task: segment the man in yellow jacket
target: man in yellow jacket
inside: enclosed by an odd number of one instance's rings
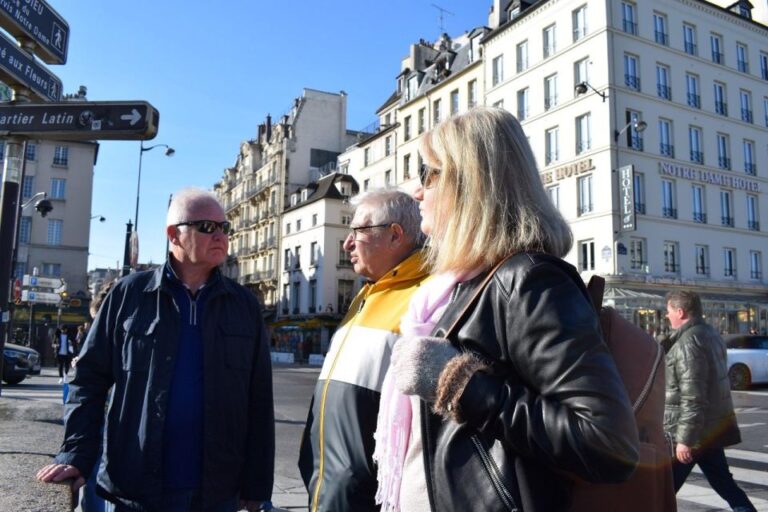
[[[344,246],[356,272],[368,280],[353,301],[340,327],[334,335],[314,392],[302,441],[299,467],[309,494],[310,511],[362,512],[379,510],[374,501],[377,485],[376,472],[372,459],[374,440],[381,388],[389,364],[392,347],[400,335],[400,320],[407,308],[412,294],[427,276],[422,264],[421,248],[423,241],[418,203],[407,194],[396,190],[378,190],[364,193],[352,199],[356,209]]]

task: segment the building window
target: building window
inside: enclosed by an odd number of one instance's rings
[[[51,188],[50,197],[53,199],[65,199],[66,179],[52,178],[51,181]]]
[[[580,271],[590,271],[595,270],[595,244],[594,240],[579,241],[579,265]]]
[[[22,183],[22,198],[31,198],[34,194],[34,176],[24,175]]]
[[[517,67],[516,69],[518,73],[528,69],[529,65],[528,56],[528,45],[527,40],[520,43],[516,46]]]
[[[700,164],[704,164],[704,159],[702,145],[702,131],[700,127],[689,126],[689,135],[690,157],[690,161]]]
[[[451,115],[456,115],[459,111],[459,93],[458,89],[451,91],[450,96],[450,109]]]
[[[581,83],[585,82],[589,82],[588,70],[589,62],[589,57],[576,61],[574,64],[574,98],[576,93],[575,90],[575,86]]]
[[[576,118],[576,154],[579,154],[588,150],[591,149],[591,114],[587,113]]]
[[[468,84],[468,88],[467,93],[468,91],[467,99],[468,97],[468,108],[472,108],[477,106],[477,80],[471,80]]]
[[[290,222],[289,222],[285,224],[285,234],[287,235],[291,234],[291,226],[292,226]]]
[[[587,6],[584,5],[572,11],[573,42],[576,42],[586,36],[588,30],[587,21]]]
[[[318,246],[317,242],[311,242],[310,249],[310,266],[314,266],[317,264],[319,255],[318,252]]]
[[[390,170],[386,170],[384,176],[384,183],[386,187],[388,187],[393,184],[392,183],[391,174],[392,176],[392,171]]]
[[[714,92],[715,112],[721,115],[726,116],[728,115],[725,84],[714,82]]]
[[[543,58],[545,59],[555,54],[556,52],[556,25],[552,24],[544,29],[542,34],[543,48]]]
[[[23,279],[23,277],[27,272],[27,266],[26,262],[22,261],[23,262],[17,262],[13,271],[13,277],[16,279]]]
[[[410,154],[406,154],[403,158],[403,177],[405,180],[410,179],[410,162],[411,156]]]
[[[369,189],[370,181],[369,179],[365,179],[363,185],[363,190],[366,191]]]
[[[391,154],[392,148],[392,138],[391,136],[387,136],[384,141],[385,145],[384,152],[385,156],[389,156]]]
[[[675,273],[679,272],[678,252],[679,250],[677,242],[664,241],[664,271],[670,273]]]
[[[761,52],[760,55],[760,60],[761,78],[764,80],[768,80],[768,54]]]
[[[560,185],[555,185],[546,188],[546,191],[553,205],[558,209],[560,208]]]
[[[28,142],[27,141],[25,155],[25,159],[28,161],[35,161],[36,159],[36,144]]]
[[[426,108],[422,108],[418,110],[418,134],[422,134],[425,130],[426,116]]]
[[[492,105],[494,108],[503,109],[504,107],[504,101],[505,100],[501,99],[492,104]]]
[[[624,61],[625,85],[631,89],[638,91],[640,91],[640,81],[639,72],[638,57],[630,54],[624,54]]]
[[[492,63],[492,86],[496,86],[500,84],[503,80],[503,54],[493,58]]]
[[[634,185],[633,189],[635,206],[635,213],[645,214],[646,212],[645,192],[644,179],[644,175],[641,173],[635,173],[633,181]]]
[[[642,134],[637,128],[637,126],[640,122],[642,118],[640,112],[631,110],[627,110],[626,115],[626,120],[629,127],[626,133],[628,147],[637,151],[643,151],[644,149]]]
[[[697,108],[701,108],[700,92],[699,84],[699,80],[698,76],[690,74],[686,74],[687,100],[687,104],[692,107]]]
[[[0,141],[0,161],[4,159],[5,146],[5,142],[1,140]]]
[[[544,80],[544,96],[545,94],[544,103],[544,109],[548,110],[557,105],[557,74],[548,76]]]
[[[744,90],[740,90],[740,97],[741,117],[742,121],[749,123],[753,123],[753,116],[752,107],[751,92]]]
[[[709,255],[708,246],[704,245],[696,245],[694,253],[695,259],[695,271],[697,275],[701,275],[705,276],[709,275]]]
[[[411,139],[411,122],[412,120],[411,116],[406,116],[404,119],[404,141],[407,141]]]
[[[338,265],[346,267],[351,266],[350,254],[343,248],[345,241],[339,241],[339,252]]]
[[[299,314],[300,310],[300,299],[301,285],[301,281],[293,282],[293,287],[291,300],[292,306],[292,314]]]
[[[29,244],[31,237],[31,232],[32,218],[29,216],[22,216],[20,221],[19,228],[19,233],[18,237],[19,243]]]
[[[61,263],[43,263],[42,268],[42,275],[49,277],[61,277]]]
[[[68,146],[55,146],[54,153],[53,165],[58,166],[62,166],[66,167],[68,164]]]
[[[661,180],[662,190],[662,213],[663,217],[668,218],[677,219],[677,214],[676,201],[675,184],[672,180]]]
[[[661,155],[674,158],[674,147],[672,137],[673,130],[672,127],[672,121],[666,119],[660,118],[658,124],[660,146],[659,149]]]
[[[63,224],[63,221],[59,219],[49,219],[48,222],[47,243],[50,245],[61,245]]]
[[[441,99],[437,99],[433,101],[433,124],[436,125],[441,121]]]
[[[313,227],[317,226],[318,220],[318,214],[312,214],[312,227]]]
[[[711,56],[714,63],[720,64],[724,64],[724,55],[722,49],[722,37],[719,35],[714,33],[710,35],[711,51]]]
[[[697,55],[696,32],[695,28],[691,25],[687,24],[683,24],[683,33],[684,51],[691,55]]]
[[[731,163],[729,147],[730,145],[729,141],[729,137],[727,134],[717,133],[717,140],[718,165],[721,169],[725,169],[727,170],[731,169]]]
[[[290,270],[291,266],[291,250],[289,249],[285,249],[284,252],[284,270]]]
[[[748,140],[744,139],[743,142],[743,147],[744,167],[745,173],[746,173],[755,177],[757,173],[755,159],[755,145],[753,141]]]
[[[368,166],[370,163],[370,148],[365,147],[367,148],[364,148],[363,157],[363,162],[364,166]]]
[[[294,251],[294,263],[293,267],[296,269],[300,269],[301,267],[301,246],[295,246]]]
[[[746,203],[747,209],[747,226],[749,230],[755,231],[759,231],[760,229],[758,210],[758,197],[754,195],[748,194]]]
[[[720,190],[721,214],[721,221],[723,226],[734,227],[733,207],[733,203],[732,192],[727,190]]]
[[[725,247],[723,252],[724,266],[724,277],[735,277],[736,273],[736,248],[729,248]]]
[[[693,195],[692,200],[692,205],[693,211],[692,213],[694,222],[705,224],[707,223],[707,219],[705,203],[705,191],[703,186],[699,185],[693,185],[692,190]]]
[[[630,268],[633,270],[646,271],[648,270],[647,265],[646,240],[642,238],[632,238],[630,241]]]
[[[354,282],[353,280],[339,279],[338,282],[337,305],[337,310],[339,314],[344,314],[350,306],[353,298],[353,288]]]
[[[745,73],[749,73],[748,51],[746,46],[743,44],[737,43],[736,47],[737,57],[737,67],[738,71]]]
[[[658,97],[668,100],[671,100],[670,74],[670,70],[668,66],[660,64],[657,64],[656,68],[657,84],[657,93]]]
[[[762,280],[762,253],[759,251],[750,251],[750,278],[754,280]]]
[[[529,88],[525,88],[517,91],[517,116],[519,121],[523,121],[528,118],[529,112]]]
[[[578,178],[577,182],[578,194],[578,213],[581,215],[592,213],[594,209],[593,204],[592,174]]]
[[[667,16],[664,14],[655,12],[653,15],[654,31],[655,42],[662,45],[669,46],[669,39],[667,25]]]
[[[545,131],[545,164],[548,165],[557,161],[558,160],[559,146],[559,127],[553,127]]]
[[[314,313],[317,309],[317,279],[309,279],[309,312]]]
[[[637,35],[638,31],[636,20],[636,9],[635,4],[627,2],[622,2],[622,23],[623,31],[630,34]]]

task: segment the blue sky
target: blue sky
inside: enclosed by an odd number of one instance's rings
[[[146,144],[168,144],[176,150],[175,156],[166,158],[161,147],[144,153],[139,217],[140,261],[164,260],[164,221],[169,194],[183,186],[211,187],[234,162],[241,141],[255,137],[257,126],[269,112],[274,117],[285,113],[304,87],[336,92],[343,90],[348,93],[348,128],[357,130],[375,121],[375,111],[393,91],[401,60],[408,53],[409,45],[423,38],[433,41],[440,35],[438,13],[430,0],[388,0],[380,3],[368,0],[308,1],[224,0],[219,2],[168,0],[105,1],[101,0],[49,1],[70,25],[68,64],[48,68],[62,80],[64,93],[76,92],[80,84],[87,86],[89,101],[146,100],[160,111],[160,134]],[[139,153],[139,141],[103,141],[94,173],[93,214],[107,217],[106,223],[92,222],[88,268],[113,267],[122,260],[125,224],[134,214]],[[445,31],[454,36],[486,23],[491,0],[441,0],[433,2],[455,14],[444,16]]]

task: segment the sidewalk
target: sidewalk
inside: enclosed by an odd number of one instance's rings
[[[67,486],[42,484],[36,481],[34,477],[39,468],[51,462],[63,439],[62,404],[58,403],[7,396],[5,386],[0,401],[0,511],[61,512],[69,510],[69,491]],[[276,511],[290,512],[307,510],[307,494],[295,468],[295,444],[291,443],[282,450],[278,439],[276,458],[275,480],[272,500]],[[54,385],[59,379],[54,371],[44,368],[42,376]],[[278,424],[277,428],[297,429],[299,426]]]

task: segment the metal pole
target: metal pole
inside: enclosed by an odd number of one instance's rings
[[[169,240],[166,233],[166,240],[165,255],[166,259],[168,258],[169,250]],[[171,204],[173,196],[173,194],[170,194],[169,197],[168,205],[168,209],[170,209]]]
[[[8,311],[7,305],[10,295],[10,280],[12,269],[13,250],[19,206],[19,200],[23,150],[23,140],[13,137],[6,140],[5,146],[6,152],[2,188],[0,195],[0,311]],[[0,351],[4,350],[6,325],[0,321]],[[2,374],[3,359],[0,359],[0,374]],[[0,395],[2,395],[2,383],[0,379]]]
[[[136,202],[134,221],[134,230],[137,231],[138,229],[139,201],[140,201],[140,187],[142,166],[143,154],[145,150],[143,146],[143,140],[140,143],[140,155],[138,171]]]
[[[11,282],[13,282],[15,276],[12,274],[15,272],[17,264],[20,224],[22,216],[21,197],[19,197],[19,208],[18,210],[16,223],[15,234],[13,240],[13,245],[11,265]],[[15,306],[14,301],[9,301],[9,311],[10,317],[7,326],[4,338],[6,343],[10,341],[13,331],[13,323],[16,306]],[[26,148],[27,144],[25,140],[22,147],[22,162],[20,184],[23,184],[24,177],[26,170]],[[23,192],[20,187],[19,196],[21,196]]]
[[[127,276],[130,270],[130,243],[132,231],[133,226],[130,220],[129,220],[126,226],[126,232],[123,263],[122,276],[123,277]]]

